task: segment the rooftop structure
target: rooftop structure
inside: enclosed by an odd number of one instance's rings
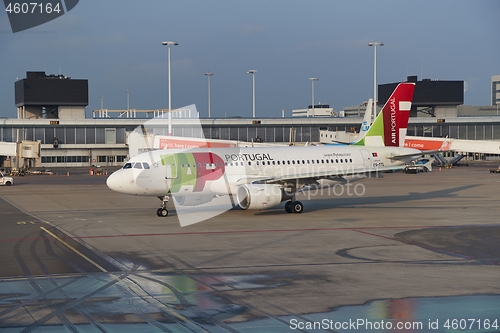
[[[15,82],[15,102],[18,112],[18,119],[85,119],[85,108],[88,104],[88,80],[79,79],[75,79],[62,75],[46,75],[45,72],[27,72],[26,78]]]
[[[500,103],[500,75],[496,75],[491,77],[491,105],[494,106],[498,106]]]

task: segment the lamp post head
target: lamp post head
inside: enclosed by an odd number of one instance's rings
[[[370,42],[369,41],[368,46],[378,46],[376,45],[380,46],[382,46],[385,45],[381,42]]]
[[[250,70],[246,72],[248,73],[246,74],[253,74],[259,71],[257,70]]]
[[[313,81],[317,81],[320,79],[316,78],[309,78],[309,80]]]
[[[168,45],[166,46],[174,45],[178,45],[178,43],[174,41],[165,41],[161,43],[163,44],[161,45]]]
[[[205,73],[206,76],[213,76],[213,73],[209,72]]]

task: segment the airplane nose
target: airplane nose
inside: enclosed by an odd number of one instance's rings
[[[115,191],[120,192],[122,189],[122,183],[123,183],[121,174],[119,172],[115,172],[111,174],[106,181],[107,186],[112,190]]]

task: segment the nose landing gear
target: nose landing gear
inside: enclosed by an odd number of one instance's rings
[[[168,215],[167,204],[169,200],[169,197],[167,196],[159,196],[158,198],[162,201],[161,206],[157,211],[157,216],[162,217],[167,217]]]

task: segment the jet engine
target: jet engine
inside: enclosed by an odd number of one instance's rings
[[[237,201],[240,208],[244,210],[251,209],[264,209],[273,207],[278,205],[283,200],[290,199],[284,193],[282,189],[278,185],[264,184],[246,184],[239,187],[237,191]]]
[[[173,196],[174,202],[179,205],[184,206],[195,206],[207,203],[213,200],[214,196],[212,195],[195,195],[191,196]]]

